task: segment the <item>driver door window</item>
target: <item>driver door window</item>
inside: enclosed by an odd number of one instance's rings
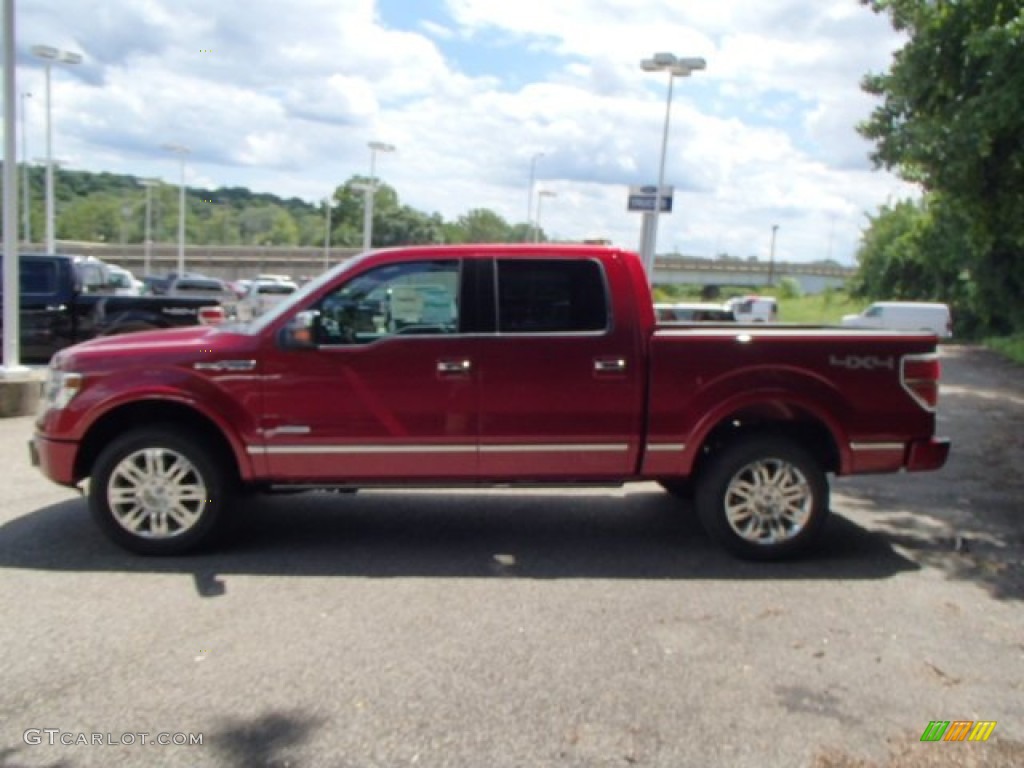
[[[395,335],[440,335],[457,333],[459,329],[458,297],[459,279],[459,261],[452,260],[417,262],[385,265],[359,276],[322,299],[318,306],[319,314],[317,341],[321,346],[365,344]]]

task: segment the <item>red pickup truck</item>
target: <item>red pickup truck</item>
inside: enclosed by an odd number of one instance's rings
[[[932,470],[944,465],[950,443],[934,436],[939,373],[935,337],[931,334],[738,324],[657,326],[645,272],[635,254],[601,246],[471,245],[374,250],[338,266],[249,324],[165,330],[92,340],[55,355],[30,451],[33,462],[54,482],[75,487],[88,477],[90,510],[105,532],[126,549],[145,554],[180,554],[210,542],[237,501],[250,490],[478,485],[658,482],[673,493],[692,493],[697,511],[713,539],[743,558],[770,559],[794,555],[809,548],[829,511],[828,474]]]

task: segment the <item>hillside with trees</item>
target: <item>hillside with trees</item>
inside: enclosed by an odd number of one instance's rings
[[[186,241],[191,244],[236,245],[323,246],[327,216],[324,201],[313,203],[235,187],[208,189],[186,187]],[[143,243],[145,236],[146,189],[135,176],[55,168],[56,237],[61,240],[119,243]],[[438,213],[424,213],[402,203],[392,186],[379,182],[374,208],[374,245],[486,242],[523,242],[531,235],[527,223],[511,223],[489,209],[473,209],[448,222]],[[338,247],[362,245],[364,195],[354,187],[369,178],[357,175],[337,187],[331,199],[331,244]],[[151,236],[154,242],[177,242],[179,188],[173,184],[157,184],[151,191]],[[30,168],[30,242],[39,243],[44,240],[44,168],[34,166]],[[23,227],[19,201],[19,236]],[[542,230],[538,238],[546,241]]]

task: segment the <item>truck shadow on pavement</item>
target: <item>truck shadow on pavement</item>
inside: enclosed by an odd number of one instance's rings
[[[639,490],[627,492],[559,494],[528,492],[373,492],[345,495],[318,492],[276,497],[257,497],[235,516],[233,528],[220,548],[204,554],[172,558],[148,558],[131,555],[107,541],[89,517],[84,499],[58,503],[15,519],[0,528],[0,567],[74,572],[99,571],[192,573],[200,595],[215,596],[225,591],[219,575],[236,574],[304,576],[509,578],[728,579],[882,579],[920,567],[893,549],[885,538],[833,514],[815,552],[805,559],[782,563],[748,563],[731,558],[707,537],[690,505],[659,491]]]
[[[844,500],[844,507],[858,520],[864,512],[865,526],[883,537],[921,567],[941,571],[948,579],[970,581],[984,587],[993,598],[1003,600],[1024,600],[1024,537],[1016,526],[1006,524],[1001,518],[998,499],[990,499],[988,505],[976,505],[962,498],[934,499],[934,490],[930,492],[931,499],[917,498],[914,487],[903,487],[901,497],[898,488],[882,483],[873,486],[856,482],[850,497]]]

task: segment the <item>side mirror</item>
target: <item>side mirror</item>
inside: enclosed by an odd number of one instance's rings
[[[317,332],[319,324],[319,310],[305,310],[297,313],[279,332],[279,342],[282,348],[289,349],[314,349],[318,348],[317,339]]]

